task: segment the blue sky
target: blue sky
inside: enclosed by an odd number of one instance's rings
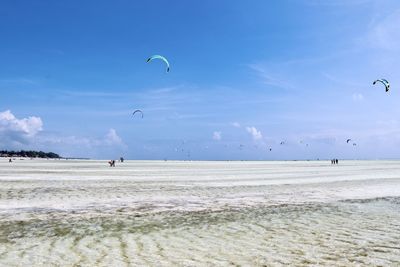
[[[130,159],[256,159],[374,158],[399,158],[400,132],[399,110],[400,4],[397,0],[350,0],[224,1],[97,1],[16,1],[0,2],[0,91],[0,149],[40,149],[68,156],[108,159],[123,156]],[[170,60],[171,70],[167,75],[162,62],[145,63],[152,54],[162,54]],[[387,94],[382,86],[371,84],[377,78],[387,78],[391,83],[391,91]],[[143,109],[144,119],[131,116],[133,109]],[[348,138],[353,139],[357,146],[344,142]]]

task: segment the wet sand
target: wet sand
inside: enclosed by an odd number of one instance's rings
[[[0,266],[243,266],[308,266],[312,265],[333,266],[400,266],[400,161],[343,161],[336,166],[327,161],[293,162],[219,162],[127,161],[110,169],[106,161],[18,160],[12,163],[0,158]]]

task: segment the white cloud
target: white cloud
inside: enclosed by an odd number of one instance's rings
[[[262,139],[262,135],[261,132],[254,127],[246,127],[247,132],[251,134],[254,140],[258,140]]]
[[[43,123],[41,118],[33,116],[25,118],[19,119],[10,111],[0,112],[0,146],[6,149],[28,149],[50,151],[56,152],[63,156],[97,157],[116,156],[125,151],[127,147],[115,129],[110,128],[104,137],[84,137],[71,135],[67,136],[55,133],[43,131]]]
[[[42,131],[43,124],[41,118],[33,116],[27,118],[19,119],[12,114],[10,110],[5,111],[0,113],[0,135],[1,141],[0,141],[3,145],[11,143],[12,144],[25,144],[31,142],[38,132]]]
[[[103,138],[94,137],[90,138],[89,137],[67,136],[61,136],[47,135],[41,136],[38,140],[39,143],[44,144],[49,144],[47,145],[54,144],[58,145],[61,147],[66,146],[70,146],[78,148],[84,147],[90,149],[95,149],[95,148],[112,146],[117,147],[124,147],[126,146],[123,141],[121,137],[117,134],[116,130],[111,128]]]
[[[36,137],[34,149],[38,149],[48,151],[53,151],[65,157],[78,157],[101,158],[115,158],[125,153],[128,147],[126,145],[118,134],[116,130],[111,128],[103,137],[77,136],[72,135],[68,136],[64,136],[59,134],[49,133],[43,132]]]
[[[111,128],[107,134],[105,138],[105,143],[109,145],[122,145],[123,143],[122,139],[119,137],[116,131],[116,130]]]
[[[353,100],[356,101],[362,101],[364,98],[362,94],[360,93],[354,93],[352,96]]]
[[[234,123],[230,124],[234,127],[239,128],[241,127],[240,123],[236,122],[232,122]]]
[[[214,140],[218,141],[222,139],[222,135],[221,132],[217,131],[216,131],[214,132],[213,133],[213,140]]]

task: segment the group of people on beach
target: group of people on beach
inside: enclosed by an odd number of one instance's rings
[[[338,164],[338,159],[332,159],[331,162],[331,164]]]

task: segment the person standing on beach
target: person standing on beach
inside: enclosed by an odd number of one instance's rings
[[[107,163],[109,163],[110,167],[115,167],[115,160],[111,160]]]

